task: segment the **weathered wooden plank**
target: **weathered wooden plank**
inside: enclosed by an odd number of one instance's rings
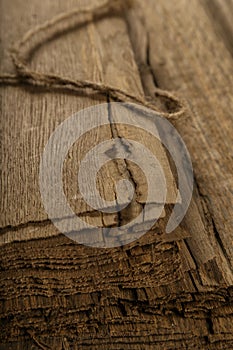
[[[221,1],[222,0],[215,0],[211,1],[209,0],[199,1],[203,6],[212,23],[213,28],[216,33],[216,41],[219,37],[219,39],[224,41],[226,47],[233,56],[233,2],[225,0]]]
[[[3,188],[5,182],[12,183],[12,188],[4,197],[7,203],[2,203],[5,213],[2,226],[15,226],[31,222],[46,220],[48,215],[42,209],[38,186],[38,171],[40,156],[47,140],[56,126],[76,111],[92,104],[91,99],[80,99],[81,103],[72,93],[62,103],[63,108],[56,111],[59,102],[60,94],[54,94],[41,92],[37,97],[36,90],[20,89],[9,87],[12,91],[4,93],[2,106],[3,114],[2,118],[6,121],[3,126],[3,132],[6,137],[3,144],[5,154],[12,154],[3,163],[10,169],[15,169],[10,173],[4,170],[8,180],[3,180]],[[128,38],[126,25],[121,18],[113,18],[113,25],[111,31],[107,30],[108,20],[103,18],[100,23],[87,25],[87,29],[80,29],[74,30],[41,46],[33,55],[32,68],[45,74],[52,72],[64,77],[91,80],[104,83],[108,80],[110,85],[138,94],[142,94],[137,68],[134,62]],[[101,141],[112,137],[112,131],[110,127],[102,131],[97,129],[83,141],[75,145],[74,155],[80,160],[88,147],[93,146]],[[77,166],[74,166],[69,174],[69,181],[65,181],[68,197],[72,200],[73,193],[78,193],[76,181],[72,181],[77,173]],[[174,182],[165,154],[158,142],[154,147],[154,151],[160,155],[166,170],[168,184]],[[123,161],[120,171],[119,165],[112,165],[107,174],[109,179],[124,172],[122,168],[127,168]],[[120,47],[123,41],[125,49],[122,54],[121,50],[112,53],[108,48],[107,42],[114,36],[116,47]],[[82,202],[75,205],[76,212],[81,213],[91,211],[90,207]],[[20,125],[24,132],[18,133],[14,144],[15,150],[7,153],[7,149],[11,149],[12,141]],[[176,197],[171,185],[168,192],[168,202],[173,202]],[[6,5],[9,17],[15,15],[15,7]],[[15,101],[16,110],[8,111],[8,105],[12,105],[11,100]],[[116,215],[107,217],[111,226],[116,220]],[[127,55],[127,64],[119,64],[123,59]],[[25,167],[25,159],[30,158],[29,167]],[[76,41],[81,42],[81,47],[72,44]],[[88,144],[88,138],[96,141],[92,144]],[[69,167],[72,163],[72,155],[68,161]],[[13,127],[15,120],[20,124]],[[7,209],[12,203],[11,212]],[[91,60],[96,61],[95,65],[91,64]],[[18,186],[18,179],[23,179]],[[101,186],[106,193],[106,186]],[[96,222],[101,223],[101,216]],[[23,108],[19,105],[24,101]],[[21,208],[20,215],[17,208]],[[94,42],[90,46],[88,42]],[[98,99],[95,103],[102,101]],[[111,183],[110,188],[114,187]]]
[[[194,193],[194,201],[184,222],[192,237],[187,240],[191,248],[195,260],[204,263],[209,260],[215,255],[225,260],[222,269],[229,269],[228,264],[232,262],[232,184],[232,168],[233,164],[231,151],[232,137],[232,114],[231,110],[232,100],[232,82],[231,78],[232,66],[231,58],[223,42],[219,41],[214,29],[202,6],[197,2],[193,2],[187,7],[185,0],[171,6],[168,2],[157,2],[149,1],[147,6],[141,11],[137,8],[129,21],[131,30],[132,39],[137,55],[138,64],[141,68],[144,87],[148,93],[154,95],[157,86],[175,91],[188,102],[190,116],[188,120],[177,124],[177,128],[182,134],[192,156],[199,194],[201,202]],[[216,250],[213,256],[210,245],[214,246]],[[203,261],[201,257],[202,252],[205,256]],[[135,14],[138,19],[135,26]],[[143,22],[142,16],[147,20]],[[198,23],[201,16],[202,22]],[[140,40],[136,40],[139,36]]]
[[[73,243],[59,233],[47,219],[39,200],[39,191],[34,178],[38,168],[38,158],[50,133],[60,122],[79,109],[108,99],[102,97],[78,96],[67,92],[47,91],[23,87],[4,87],[4,109],[16,102],[21,107],[17,115],[21,119],[16,121],[13,113],[5,116],[5,141],[12,151],[3,159],[9,162],[9,169],[21,169],[11,177],[15,182],[14,190],[9,189],[10,197],[3,207],[14,206],[1,225],[19,225],[15,227],[5,227],[2,231],[1,243],[19,241],[1,246],[2,263],[1,292],[4,298],[1,311],[3,327],[2,340],[4,349],[40,348],[147,349],[175,348],[230,349],[233,339],[227,323],[232,320],[232,308],[229,304],[232,300],[232,270],[229,263],[231,245],[226,255],[214,234],[212,219],[220,225],[231,215],[228,205],[231,199],[230,194],[218,195],[212,191],[231,185],[231,177],[227,178],[221,174],[219,166],[226,171],[231,171],[231,165],[225,157],[231,138],[226,110],[230,100],[226,88],[219,76],[223,69],[225,82],[231,86],[225,69],[230,66],[229,57],[223,50],[225,63],[217,56],[213,70],[217,77],[209,76],[208,71],[211,61],[209,52],[215,47],[214,30],[202,7],[193,1],[188,11],[185,1],[176,4],[148,1],[148,6],[141,11],[137,9],[128,20],[133,27],[130,35],[141,72],[143,87],[146,94],[154,96],[161,109],[172,109],[173,106],[156,95],[156,86],[177,90],[182,97],[188,100],[191,107],[191,121],[176,125],[190,149],[194,162],[198,186],[189,212],[183,225],[168,242],[162,241],[165,223],[162,219],[154,230],[129,246],[107,250],[92,249]],[[109,17],[49,42],[36,51],[32,63],[33,67],[75,78],[89,79],[119,87],[136,94],[143,94],[140,80],[124,18]],[[17,20],[20,12],[15,11],[19,5],[25,20],[19,27],[4,32],[4,45],[15,38],[19,38],[26,29],[34,25],[31,15],[37,12],[37,23],[50,18],[52,13],[58,13],[76,6],[75,2],[57,3],[39,3],[35,1],[28,3],[28,14],[24,13],[21,5],[15,0],[4,4],[7,13],[2,28]],[[71,151],[65,166],[65,190],[75,211],[85,213],[87,207],[78,205],[72,197],[77,188],[74,181],[77,171],[77,164],[73,160],[88,148],[84,138],[82,151],[77,143]],[[127,179],[129,168],[137,183],[139,179],[135,169],[124,162],[120,162],[105,170],[104,176],[110,172],[116,180],[124,172]],[[104,137],[123,134],[124,129],[120,127],[91,134],[93,145]],[[217,116],[210,110],[213,99],[223,124],[223,137],[217,127]],[[208,137],[216,144],[225,145],[217,153],[209,150]],[[219,238],[229,238],[230,223],[226,222]],[[25,181],[27,190],[24,198],[23,187],[16,188],[21,175]],[[12,67],[6,57],[3,62],[5,72],[13,72]],[[106,226],[116,223],[117,217],[105,217]],[[140,24],[138,13],[147,17],[147,26]],[[150,148],[150,140],[139,133],[135,138],[142,139]],[[210,153],[210,163],[206,165],[200,157],[201,152],[206,160]],[[8,137],[19,146],[15,153]],[[23,126],[27,136],[20,135],[19,126]],[[216,102],[216,98],[222,95],[223,90],[227,96]],[[221,198],[221,213],[215,207]],[[160,150],[160,154],[166,167],[167,159]],[[199,59],[191,57],[195,51],[199,52]],[[103,192],[104,197],[112,199],[108,192]],[[200,27],[198,19],[200,15],[204,20]],[[113,183],[109,180],[108,189],[113,189]],[[216,175],[220,175],[221,183],[217,183]],[[186,49],[193,38],[191,50]],[[228,315],[227,321],[222,321],[223,315]],[[214,88],[215,78],[220,85]],[[184,233],[192,238],[184,240]],[[29,166],[29,171],[24,172],[25,165]],[[145,200],[142,193],[139,203]],[[201,95],[200,91],[207,96],[207,100]],[[31,107],[31,114],[27,108],[28,103]],[[189,61],[182,55],[185,51]],[[212,167],[216,173],[210,175]],[[206,121],[202,113],[209,117]]]
[[[32,309],[42,308],[46,314],[62,305],[66,308],[69,303],[76,305],[82,294],[84,302],[82,307],[84,314],[89,310],[87,293],[92,291],[100,293],[121,284],[127,289],[157,286],[157,294],[171,293],[172,287],[178,284],[181,277],[181,263],[176,246],[173,242],[162,244],[162,250],[157,251],[153,235],[141,242],[141,247],[131,246],[132,263],[129,262],[128,254],[120,249],[115,252],[90,250],[76,245],[63,238],[48,220],[41,203],[38,185],[38,177],[39,159],[47,139],[57,125],[79,109],[108,100],[98,95],[94,98],[87,96],[81,96],[65,91],[60,92],[34,88],[26,86],[3,86],[3,98],[2,111],[4,140],[3,163],[5,167],[3,174],[11,186],[5,187],[6,181],[2,182],[5,195],[2,204],[4,210],[2,218],[2,243],[38,238],[38,241],[22,242],[3,246],[11,251],[2,254],[10,258],[10,266],[5,260],[2,265],[2,287],[9,292],[4,294],[5,301],[2,306],[3,318],[8,317],[9,313],[21,313],[23,309],[30,313],[24,319],[34,323],[36,334],[30,332],[27,325],[20,325],[15,333],[6,328],[1,339],[7,341],[26,336],[21,331],[23,327],[36,345],[41,344],[37,339],[37,331],[43,326]],[[52,72],[69,77],[104,82],[136,94],[142,94],[141,84],[130,43],[124,18],[103,19],[97,23],[89,23],[86,28],[79,29],[47,43],[39,48],[33,55],[32,67],[46,72]],[[27,13],[17,12],[18,3],[7,3],[2,4],[7,14],[1,28],[7,27],[11,21],[17,22],[18,16],[24,18],[19,29],[13,28],[8,32],[3,30],[3,46],[5,50],[9,48],[9,43],[21,37],[26,30],[32,26],[31,17],[36,12],[39,23],[49,18],[50,11],[57,13],[65,11],[64,4],[57,4],[54,9],[52,4],[30,3]],[[71,183],[77,172],[77,164],[71,164],[76,157],[80,158],[90,145],[85,139],[76,144],[70,153],[66,165],[65,190],[77,213],[84,213],[89,209],[72,202],[72,196],[77,187]],[[121,162],[107,169],[107,175],[117,179],[123,173],[126,164]],[[89,136],[94,144],[111,137],[113,131],[109,128],[103,133],[95,132]],[[157,143],[155,149],[161,153],[161,160],[167,168],[168,178],[172,179],[165,153]],[[5,72],[14,74],[14,69],[9,62],[7,53],[2,66]],[[116,223],[116,218],[107,216],[105,220],[106,226]],[[47,237],[58,234],[57,241],[40,240],[41,237]],[[56,251],[53,259],[51,246],[61,246],[61,251]],[[59,346],[54,333],[51,347]],[[55,265],[46,272],[46,266],[51,264],[55,257]],[[17,286],[10,292],[12,278]],[[67,295],[72,296],[68,304],[64,301]],[[14,265],[15,258],[21,261],[19,266]],[[149,271],[157,278],[148,278]],[[109,46],[110,39],[114,43],[114,47]],[[10,280],[8,273],[13,266]],[[27,257],[28,247],[32,255]],[[168,201],[173,202],[173,194]],[[112,291],[106,299],[111,299]],[[91,274],[87,278],[89,267]],[[18,243],[22,249],[20,254]],[[106,275],[112,280],[107,281]],[[110,312],[110,307],[105,312]],[[80,45],[74,45],[77,41]],[[123,42],[124,46],[119,50]],[[38,272],[34,270],[35,265]]]

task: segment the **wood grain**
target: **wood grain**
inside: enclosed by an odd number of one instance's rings
[[[181,1],[173,6],[174,16],[170,15],[168,2],[162,4],[151,1],[144,10],[147,21],[147,30],[149,41],[149,57],[150,67],[159,87],[172,89],[188,101],[190,114],[189,122],[177,124],[177,128],[181,133],[191,153],[199,192],[208,209],[216,236],[223,249],[228,260],[232,263],[232,211],[233,203],[232,190],[233,180],[232,129],[233,125],[231,107],[233,102],[232,97],[232,59],[223,41],[219,41],[211,22],[200,4],[194,1],[187,7],[185,1]],[[157,36],[153,30],[154,24],[161,35]],[[164,18],[169,25],[169,29],[164,23]],[[192,26],[187,25],[192,18]],[[199,17],[203,18],[200,24]],[[155,13],[161,14],[156,17]]]
[[[112,226],[125,222],[137,214],[145,204],[146,182],[134,164],[122,160],[113,162],[103,169],[98,185],[104,198],[112,200],[116,181],[123,177],[134,182],[138,199],[120,216],[115,214],[99,215],[79,199],[78,188],[75,180],[79,161],[88,149],[107,138],[127,136],[142,142],[158,156],[165,169],[169,187],[167,202],[161,218],[149,233],[129,245],[112,249],[97,249],[82,246],[61,235],[48,219],[41,202],[38,184],[38,172],[40,156],[51,133],[61,122],[80,109],[104,102],[109,102],[107,96],[44,89],[21,84],[17,86],[1,86],[2,102],[2,129],[1,152],[3,166],[1,188],[1,278],[0,282],[1,300],[1,349],[205,349],[229,349],[233,347],[232,324],[233,273],[232,228],[233,181],[232,142],[232,62],[230,41],[231,15],[229,2],[184,0],[177,2],[147,0],[145,7],[138,2],[123,16],[110,16],[68,32],[45,43],[33,53],[31,64],[34,69],[55,73],[74,79],[86,79],[109,84],[140,96],[147,95],[162,110],[172,110],[174,106],[165,98],[158,98],[157,87],[175,92],[187,105],[186,119],[175,125],[186,143],[192,158],[195,176],[195,187],[190,208],[182,223],[171,236],[165,235],[165,227],[177,194],[173,165],[158,142],[152,143],[145,133],[114,126],[94,130],[73,145],[64,164],[64,190],[74,211],[84,217],[88,222]],[[85,6],[85,1],[50,2],[28,1],[3,1],[1,15],[2,57],[1,72],[15,73],[8,50],[29,29],[60,13],[78,6]],[[213,15],[215,7],[219,9],[215,19]],[[109,118],[117,118],[112,109]]]

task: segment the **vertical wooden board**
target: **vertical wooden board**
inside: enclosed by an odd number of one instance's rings
[[[176,243],[160,241],[165,224],[163,220],[155,230],[131,245],[111,250],[96,250],[72,243],[64,236],[33,240],[58,233],[48,221],[38,199],[39,193],[36,183],[35,169],[38,169],[39,155],[51,131],[63,120],[78,109],[107,100],[99,96],[81,96],[65,91],[51,91],[23,86],[18,87],[4,87],[4,106],[17,104],[19,120],[14,118],[14,109],[4,115],[7,122],[4,126],[5,139],[4,146],[6,151],[12,150],[3,160],[9,162],[8,170],[4,169],[4,180],[9,170],[13,169],[10,185],[14,182],[14,187],[9,190],[9,197],[14,206],[8,214],[5,208],[6,219],[2,225],[26,223],[14,228],[5,227],[2,231],[11,242],[10,232],[14,234],[13,240],[33,238],[28,242],[14,242],[1,247],[2,259],[1,290],[5,300],[2,304],[3,324],[3,347],[17,349],[37,347],[41,348],[124,349],[146,348],[150,349],[171,348],[199,348],[204,349],[231,348],[232,335],[228,333],[227,323],[212,319],[223,306],[230,315],[229,302],[231,298],[230,290],[215,283],[217,277],[207,278],[216,273],[211,246],[206,257],[197,249],[208,241],[205,236],[211,233],[204,226],[200,241],[194,248],[201,262],[208,262],[209,276],[203,271],[202,284],[207,279],[206,289],[194,284],[189,269],[195,270],[196,266],[189,255],[182,257]],[[33,68],[57,72],[71,77],[94,80],[119,87],[136,94],[142,94],[140,79],[129,42],[128,33],[123,19],[113,17],[89,25],[80,31],[74,31],[43,45],[34,55],[32,64]],[[71,198],[77,188],[69,183],[76,175],[77,168],[76,159],[81,158],[88,147],[88,138],[84,137],[81,144],[77,142],[71,150],[64,171],[65,189]],[[33,2],[28,3],[29,14],[35,11],[43,15],[43,20],[49,18],[54,7],[58,13],[72,6],[76,6],[76,2]],[[169,17],[169,3],[159,2],[159,14],[149,7],[147,16],[152,38],[145,58],[150,62],[158,57],[151,42],[155,39],[152,17],[164,13]],[[192,223],[193,215],[201,221],[203,213],[195,202],[188,221],[187,229],[197,234],[201,223]],[[124,128],[95,131],[91,135],[93,145],[105,137],[124,133]],[[122,173],[128,176],[126,164],[115,163],[103,173],[118,179]],[[181,69],[172,75],[182,87],[184,93],[191,82],[185,80],[192,77],[189,69],[182,74]],[[75,44],[78,37],[81,44],[80,56],[87,64],[81,64],[75,60],[79,51]],[[109,191],[113,189],[113,181],[109,181],[107,191],[103,189],[103,195],[111,199]],[[196,162],[202,150],[190,146]],[[168,75],[159,82],[164,86],[171,87]],[[73,202],[74,209],[85,214],[86,207],[79,207]],[[181,130],[189,140],[190,136],[184,126]],[[216,128],[210,123],[210,133],[212,137]],[[179,245],[181,251],[188,249],[182,241]],[[189,21],[185,20],[185,31],[189,33]],[[181,261],[185,259],[185,274],[181,269]],[[159,17],[159,26],[169,26]],[[166,166],[168,160],[158,151]],[[27,222],[38,218],[44,222]],[[176,41],[171,34],[170,46]],[[143,139],[145,135],[138,133],[138,140]],[[26,187],[18,186],[19,178]],[[25,209],[21,213],[17,209],[18,205]],[[33,180],[28,184],[28,172]],[[15,164],[20,171],[14,174]],[[161,44],[159,52],[161,58],[163,53]],[[23,126],[25,137],[18,126]],[[174,61],[172,56],[170,63],[173,68]],[[2,202],[6,209],[9,202]],[[14,0],[16,6],[21,6],[18,1]],[[14,143],[19,147],[13,151]],[[17,12],[14,8],[14,15],[17,19]],[[161,69],[161,78],[165,72]],[[184,34],[179,32],[178,38]],[[209,216],[207,208],[205,214]]]
[[[212,24],[200,2],[191,1],[188,6],[186,1],[180,1],[172,4],[168,2],[157,2],[149,1],[147,6],[143,8],[143,14],[146,19],[146,29],[149,40],[148,45],[148,60],[155,79],[159,87],[175,91],[179,96],[187,101],[190,109],[190,118],[177,124],[177,129],[181,132],[191,154],[200,195],[205,202],[209,211],[210,217],[208,217],[210,230],[213,221],[212,232],[214,232],[219,245],[227,259],[232,262],[232,209],[233,205],[232,188],[233,184],[232,135],[233,124],[232,119],[232,60],[229,52],[214,30]]]
[[[226,47],[233,56],[233,2],[226,0],[200,0],[200,3],[204,8],[212,23],[213,29],[216,33],[216,38],[224,41]]]
[[[4,173],[12,187],[12,192],[9,187],[2,203],[5,218],[1,226],[24,224],[28,221],[33,222],[46,220],[47,216],[43,209],[40,199],[38,184],[38,170],[40,157],[44,146],[54,128],[76,111],[92,104],[92,98],[77,96],[72,93],[67,94],[60,106],[60,94],[56,92],[49,92],[37,89],[10,87],[4,89],[2,110],[7,116],[3,115],[3,130],[5,137],[3,142],[4,152],[7,157],[4,161]],[[74,29],[70,32],[62,34],[53,40],[46,42],[35,51],[32,57],[31,67],[45,74],[52,73],[69,78],[87,79],[108,84],[136,94],[142,94],[142,88],[137,68],[135,63],[128,36],[126,25],[123,18],[106,18],[81,28]],[[42,11],[41,19],[47,16],[36,2],[33,7],[29,7],[31,13]],[[14,6],[5,5],[13,21],[16,15]],[[82,203],[75,210],[79,212],[91,211],[89,207]],[[19,29],[19,33],[31,23],[27,18],[31,17],[29,11],[25,16],[25,26]],[[166,165],[166,171],[168,175],[168,182],[174,186],[172,173]],[[165,160],[166,156],[161,146],[157,144],[156,151]],[[96,144],[102,138],[101,131],[97,129],[93,139],[96,139]],[[111,215],[105,221],[112,225],[116,220],[116,215]],[[74,193],[76,189],[70,184],[71,180],[67,180],[66,188],[71,188],[70,192]],[[104,137],[111,138],[112,130],[104,130]],[[82,151],[76,144],[78,158],[81,158]],[[115,47],[120,48],[123,41],[125,50],[111,50]],[[170,187],[168,201],[175,201],[175,196],[170,194]],[[116,164],[114,170],[108,169],[109,177],[111,172],[118,172]],[[2,184],[5,192],[6,177]],[[12,39],[15,33],[11,31],[9,35]],[[10,89],[16,94],[8,93],[6,89]],[[95,104],[102,102],[98,96]],[[13,202],[11,212],[7,209],[11,204]],[[101,224],[102,219],[98,218],[97,223]],[[68,179],[73,178],[70,173],[68,173]],[[115,44],[109,47],[110,40]],[[12,144],[16,151],[11,151]],[[11,156],[6,152],[9,148]],[[30,159],[29,165],[26,164],[29,157]],[[14,36],[19,40],[18,33]],[[103,192],[109,192],[103,187]],[[75,167],[73,175],[77,173]],[[7,44],[4,50],[8,50]],[[6,169],[14,169],[10,172]],[[2,43],[6,43],[6,38]],[[21,208],[19,212],[16,208]]]
[[[10,50],[15,42],[21,39],[26,32],[32,28],[39,25],[48,20],[52,17],[58,15],[62,12],[68,11],[72,8],[85,5],[85,1],[74,1],[76,0],[49,2],[45,4],[36,0],[29,1],[25,1],[23,7],[20,0],[9,1],[1,0],[1,10],[0,14],[1,18],[1,47],[2,57],[0,65],[1,69],[1,73],[14,73],[15,71],[14,66],[10,57]],[[27,11],[24,11],[26,7]]]
[[[13,226],[34,221],[39,221],[47,219],[47,215],[43,208],[39,187],[39,168],[40,158],[44,148],[52,132],[64,119],[69,117],[79,109],[90,106],[93,102],[88,98],[79,98],[71,94],[65,94],[45,92],[37,93],[31,91],[27,88],[9,87],[4,87],[2,90],[2,121],[2,129],[3,137],[1,141],[3,150],[3,176],[1,192],[5,195],[1,197],[2,214],[1,219],[1,226]]]

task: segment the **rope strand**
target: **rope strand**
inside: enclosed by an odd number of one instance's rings
[[[171,92],[156,88],[156,95],[168,98],[171,102],[176,104],[178,110],[170,113],[158,110],[154,104],[150,102],[144,97],[133,95],[121,89],[108,85],[91,81],[78,79],[74,80],[53,74],[47,74],[32,70],[29,66],[29,62],[28,58],[31,52],[44,42],[55,35],[61,34],[78,26],[86,25],[88,23],[109,14],[117,13],[122,14],[123,10],[131,6],[131,2],[120,0],[107,0],[96,7],[88,7],[81,9],[75,9],[70,12],[63,13],[40,25],[28,31],[12,50],[11,55],[13,62],[17,71],[16,75],[7,74],[0,76],[0,84],[15,84],[24,82],[36,86],[40,86],[48,88],[66,88],[73,91],[79,91],[86,88],[96,93],[106,94],[115,100],[121,102],[133,102],[139,104],[152,110],[158,114],[170,120],[177,120],[184,114],[184,107],[180,100],[174,96]]]

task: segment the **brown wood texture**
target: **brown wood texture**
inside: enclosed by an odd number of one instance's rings
[[[72,241],[60,233],[48,218],[41,201],[38,182],[39,164],[43,149],[51,133],[61,122],[80,109],[110,100],[101,94],[92,95],[87,91],[76,92],[65,89],[54,89],[32,86],[24,82],[12,85],[1,84],[1,148],[2,164],[1,187],[1,233],[0,237],[1,271],[0,287],[1,295],[1,349],[233,349],[233,241],[233,194],[232,45],[232,1],[184,0],[174,1],[146,0],[144,4],[136,0],[122,13],[104,17],[46,41],[33,54],[29,62],[33,69],[73,79],[83,79],[110,85],[138,96],[148,96],[161,111],[172,110],[174,106],[158,95],[158,88],[172,91],[183,100],[186,107],[185,118],[174,123],[190,151],[194,169],[195,183],[192,201],[189,210],[181,224],[170,236],[164,234],[166,223],[177,193],[172,167],[161,145],[152,143],[143,133],[134,135],[135,140],[142,140],[162,161],[169,187],[165,209],[160,219],[151,231],[129,245],[110,249],[89,248]],[[142,175],[134,165],[124,161],[115,161],[105,168],[99,180],[100,191],[106,199],[111,200],[114,193],[114,182],[123,177],[134,182],[138,199],[120,216],[116,214],[100,215],[72,195],[78,191],[75,179],[77,172],[77,159],[81,159],[87,150],[102,140],[124,135],[124,128],[110,126],[105,128],[95,129],[72,147],[64,165],[64,189],[72,208],[89,222],[109,227],[118,225],[137,215],[145,202],[146,183]],[[37,1],[1,0],[1,73],[16,74],[8,51],[27,31],[61,13],[86,6],[87,1]],[[89,6],[99,4],[98,0],[88,2]]]

